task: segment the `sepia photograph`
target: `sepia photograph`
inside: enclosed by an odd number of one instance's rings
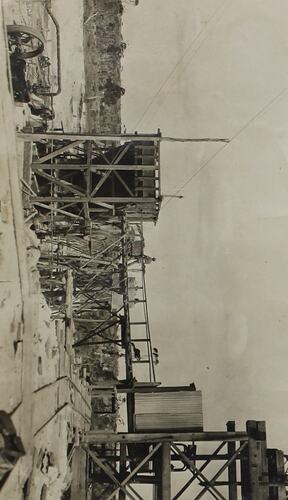
[[[0,500],[288,500],[288,379],[285,374],[288,349],[288,5],[287,0],[0,0]]]

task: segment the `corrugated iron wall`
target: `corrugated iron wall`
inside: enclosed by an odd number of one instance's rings
[[[138,432],[167,430],[176,431],[185,431],[202,430],[203,426],[202,395],[201,391],[177,391],[171,392],[135,393],[135,427]]]

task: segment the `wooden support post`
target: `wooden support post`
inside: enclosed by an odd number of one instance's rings
[[[66,280],[66,288],[65,311],[65,317],[66,321],[65,328],[65,347],[68,352],[71,356],[73,351],[72,349],[74,330],[71,322],[73,313],[72,303],[73,301],[73,278],[72,271],[68,269]]]
[[[268,449],[267,452],[268,461],[269,481],[269,500],[286,500],[286,489],[285,485],[286,479],[285,475],[284,458],[284,452],[277,449]]]
[[[228,485],[229,496],[229,500],[237,500],[238,496],[237,495],[237,475],[236,460],[229,465],[228,470],[228,479],[229,487]],[[236,443],[234,442],[228,442],[227,445],[227,449],[229,458],[235,454],[236,448]],[[235,432],[235,422],[233,421],[228,421],[226,425],[227,425],[227,431],[230,432]]]
[[[171,453],[171,447],[170,443],[163,443],[161,450],[161,500],[171,500],[171,461],[170,457]]]
[[[191,433],[187,432],[181,433],[160,433],[156,432],[150,433],[114,433],[90,431],[83,436],[83,443],[97,444],[106,443],[118,443],[122,442],[131,443],[141,443],[174,442],[209,441],[213,442],[222,441],[247,441],[248,437],[246,432],[195,432]]]
[[[127,453],[126,444],[124,443],[120,443],[120,480],[121,482],[125,479],[126,475],[126,467]],[[126,500],[126,495],[124,491],[120,489],[119,494],[119,500]]]
[[[269,500],[269,482],[268,465],[267,448],[266,429],[266,425],[264,421],[259,421],[257,424],[259,435],[260,445],[259,443],[260,448],[261,464],[261,493],[263,500]]]
[[[78,164],[68,163],[46,164],[33,162],[31,166],[32,171],[45,170],[52,170],[56,171],[65,170],[73,170],[77,171],[90,170],[91,172],[112,170],[115,171],[151,171],[153,172],[160,168],[155,165],[119,165],[111,164],[113,165],[105,164]],[[153,177],[146,177],[153,180]]]
[[[63,196],[59,197],[47,196],[31,196],[31,200],[34,204],[34,202],[51,202],[80,203],[89,202],[97,204],[100,203],[123,203],[144,204],[155,203],[155,197],[140,198],[142,197],[115,197],[111,196],[103,197],[105,196],[93,197],[83,195],[81,196]]]
[[[249,421],[247,423],[247,433],[249,437],[249,445],[248,452],[249,462],[249,500],[268,500],[269,498],[268,464],[267,458],[266,435],[265,422]]]
[[[153,142],[154,144],[144,146],[142,145],[138,146],[140,150],[145,148],[150,149],[154,148],[155,143],[164,142],[187,142],[191,143],[206,142],[219,142],[228,143],[231,141],[227,138],[213,138],[209,137],[193,138],[174,137],[162,136],[160,132],[157,134],[140,134],[136,133],[132,134],[125,134],[121,133],[117,134],[98,134],[90,135],[75,133],[74,132],[66,133],[47,132],[43,133],[32,133],[18,132],[17,137],[22,140],[27,141],[36,141],[40,139],[45,139],[74,140],[81,139],[81,142],[88,141],[115,141],[124,140]]]
[[[244,500],[249,500],[250,498],[249,476],[249,452],[248,447],[245,447],[240,456],[241,478],[241,499]]]
[[[154,495],[153,496],[153,500],[161,500],[162,489],[161,472],[161,450],[160,450],[155,454],[153,458],[153,468],[155,480],[155,482],[153,490]]]
[[[80,141],[80,144],[85,141],[117,141],[121,140],[142,141],[156,141],[157,143],[161,140],[161,136],[158,134],[109,134],[95,134],[67,133],[57,133],[53,132],[39,133],[29,133],[17,132],[17,138],[26,141],[39,141],[40,139],[55,140],[65,141],[69,140],[74,141]],[[203,139],[196,139],[192,142],[198,142]],[[73,143],[70,147],[74,147]],[[153,148],[153,145],[149,146],[149,147]],[[143,147],[141,144],[141,150]]]

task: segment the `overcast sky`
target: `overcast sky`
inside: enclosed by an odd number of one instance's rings
[[[141,0],[139,6],[127,8],[124,20],[124,38],[129,43],[123,63],[123,82],[126,92],[123,102],[123,119],[128,131],[155,132],[159,126],[165,135],[196,137],[209,136],[234,138],[227,147],[216,144],[187,145],[163,144],[161,153],[163,194],[173,194],[187,183],[181,191],[185,199],[171,201],[162,209],[157,227],[146,231],[146,252],[157,257],[157,262],[147,267],[151,322],[154,344],[159,347],[161,360],[157,373],[163,384],[187,384],[193,381],[203,391],[205,429],[210,430],[224,427],[227,419],[235,419],[243,429],[246,419],[266,419],[268,430],[268,445],[288,450],[287,416],[288,402],[287,376],[288,326],[288,66],[288,4],[285,0]]]

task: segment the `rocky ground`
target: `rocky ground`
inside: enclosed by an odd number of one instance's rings
[[[59,95],[53,98],[53,104],[55,111],[55,118],[52,127],[61,127],[61,121],[66,131],[79,131],[85,118],[83,114],[83,98],[85,89],[84,74],[83,31],[83,0],[69,0],[69,16],[67,16],[67,0],[50,0],[48,4],[59,26],[60,40],[60,77],[61,91]],[[46,41],[44,55],[49,57],[51,65],[47,68],[42,69],[37,58],[32,59],[27,61],[28,69],[28,76],[31,83],[49,84],[52,92],[56,92],[58,88],[57,82],[58,74],[57,64],[58,60],[57,53],[57,46],[56,29],[51,17],[41,1],[37,2],[30,0],[4,0],[5,24],[17,24],[30,26],[42,32]]]
[[[40,253],[39,241],[24,222],[20,196],[28,190],[23,183],[19,187],[19,180],[24,176],[23,165],[24,150],[22,142],[17,141],[13,163],[6,173],[1,167],[3,182],[0,187],[1,201],[1,222],[0,245],[1,255],[0,312],[5,333],[2,337],[0,353],[0,384],[1,406],[11,413],[17,432],[23,437],[26,457],[20,460],[1,493],[0,497],[10,500],[43,498],[56,500],[62,498],[65,489],[72,499],[80,499],[85,487],[85,457],[78,448],[69,462],[71,444],[76,438],[75,430],[88,428],[91,421],[87,389],[79,384],[78,372],[72,369],[75,360],[69,349],[64,349],[65,323],[51,319],[51,310],[40,291],[39,276],[37,266]],[[67,0],[50,0],[48,4],[59,24],[60,36],[61,92],[52,101],[56,116],[50,127],[62,127],[66,131],[85,131],[106,133],[121,132],[121,57],[123,53],[121,30],[122,20],[122,9],[120,0],[69,0],[69,16],[67,16]],[[43,33],[46,42],[44,55],[50,58],[51,65],[43,71],[37,58],[28,61],[28,76],[31,83],[49,84],[53,91],[57,90],[57,48],[55,27],[43,3],[30,0],[2,0],[6,24],[30,25]],[[88,353],[93,356],[92,381],[116,380],[118,373],[118,362],[117,349],[99,346]],[[107,414],[111,401],[93,400],[92,428],[115,429],[117,414]],[[20,130],[24,125],[26,118],[21,105],[16,107],[10,102],[8,121],[13,136],[16,124]],[[14,177],[13,184],[18,196],[18,218],[22,235],[20,248],[15,239],[15,218],[13,210],[10,173],[12,168]],[[23,319],[27,289],[33,298],[30,319],[33,323],[28,340]],[[26,268],[26,293],[20,277]],[[108,335],[117,335],[114,327]],[[83,474],[74,474],[81,469]],[[23,399],[26,405],[23,411]],[[84,413],[78,410],[84,407]]]
[[[81,384],[77,369],[73,368],[74,360],[71,344],[64,346],[65,324],[62,320],[51,319],[51,311],[41,293],[37,265],[40,254],[39,242],[23,218],[22,195],[26,188],[21,181],[23,174],[23,147],[16,148],[15,131],[15,109],[8,87],[5,51],[4,31],[1,27],[0,39],[1,63],[0,132],[1,154],[0,171],[1,175],[0,192],[0,309],[1,327],[0,374],[1,409],[9,413],[25,449],[24,457],[19,459],[0,493],[0,499],[15,500],[43,498],[54,500],[62,498],[63,493],[70,486],[74,459],[79,461],[78,454],[70,455],[72,442],[77,442],[77,434],[90,428],[91,413],[87,385]],[[3,1],[5,24],[29,24],[40,29],[45,29],[46,16],[41,2],[20,1]],[[75,110],[71,108],[71,97],[73,84],[73,68],[69,68],[69,78],[63,80],[63,90],[69,79],[69,106],[64,92],[63,107],[68,125]],[[78,2],[71,2],[75,8],[74,23],[79,20]],[[29,71],[32,78],[37,76],[37,66],[31,65]],[[64,13],[64,2],[57,1],[57,10],[62,9],[62,24]],[[74,126],[79,122],[79,114],[75,112]],[[77,486],[71,482],[78,499]],[[71,26],[67,25],[69,32],[71,36]],[[2,27],[4,22],[0,13]],[[74,70],[78,73],[76,64]]]
[[[69,5],[69,16],[67,16],[67,0],[50,0],[50,7],[59,25],[60,37],[61,93],[52,99],[55,112],[54,128],[63,126],[65,131],[84,131],[108,133],[121,132],[121,99],[117,92],[121,86],[121,74],[122,12],[123,8],[120,0],[70,0]],[[32,83],[39,82],[50,84],[52,91],[57,91],[57,43],[55,27],[42,2],[34,2],[30,0],[6,0],[4,3],[6,24],[25,24],[36,28],[44,33],[46,39],[45,54],[50,58],[51,66],[43,71],[39,67],[36,59],[29,62],[29,78]]]

